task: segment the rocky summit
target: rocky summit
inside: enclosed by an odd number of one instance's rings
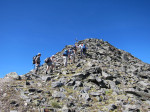
[[[0,112],[150,112],[150,65],[145,63],[133,56],[129,53],[113,46],[107,42],[102,40],[96,39],[87,39],[77,42],[76,44],[86,43],[87,48],[87,53],[86,57],[82,58],[81,57],[79,48],[76,55],[75,63],[70,63],[68,60],[68,66],[66,67],[63,66],[63,61],[62,54],[65,49],[71,47],[71,45],[67,45],[62,51],[55,54],[57,60],[55,69],[52,73],[46,74],[46,64],[42,65],[37,75],[35,75],[32,70],[29,73],[19,76],[15,73],[7,74],[5,78],[0,79]]]

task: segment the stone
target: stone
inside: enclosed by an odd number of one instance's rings
[[[137,108],[140,108],[136,105],[133,105],[127,104],[128,105],[124,105],[125,111],[130,112],[139,112],[141,111]]]
[[[81,96],[85,101],[89,101],[91,99],[88,93],[82,93]]]
[[[36,92],[38,90],[34,88],[31,88],[27,91],[32,92]]]
[[[80,87],[84,86],[83,85],[81,81],[75,81],[75,86]]]
[[[99,77],[97,77],[95,78],[98,83],[99,83],[103,80]]]
[[[108,81],[108,82],[110,89],[111,89],[116,92],[119,92],[119,90],[116,85],[114,81]]]
[[[84,93],[88,93],[88,92],[90,89],[90,87],[84,87],[83,91]]]
[[[98,83],[101,88],[109,88],[108,85],[105,80],[100,80],[102,81]]]
[[[111,77],[111,75],[106,73],[107,72],[102,72],[102,76],[106,79],[106,78]]]
[[[62,74],[66,75],[67,73],[67,71],[63,71]]]
[[[51,86],[54,88],[63,86],[64,84],[58,81],[56,82],[52,82]]]
[[[68,101],[67,103],[67,107],[71,107],[75,106],[75,105],[73,101]]]
[[[10,110],[10,112],[19,112],[16,110]]]
[[[15,79],[16,80],[21,80],[21,78],[16,72],[12,72],[8,74],[4,77],[6,78],[6,77]]]
[[[77,67],[81,67],[81,63],[79,63],[75,66]]]
[[[79,81],[87,77],[86,76],[86,75],[82,73],[78,73],[76,74],[75,74],[72,76],[76,78],[76,80],[80,80]]]
[[[63,112],[71,112],[69,108],[67,106],[63,106],[62,111]]]
[[[110,61],[111,61],[111,59],[108,55],[107,57],[107,60]]]
[[[102,95],[98,92],[91,92],[90,95],[95,96],[99,96]]]
[[[124,53],[122,57],[123,61],[129,61],[129,59],[126,53]]]
[[[63,84],[63,85],[67,83],[68,82],[67,78],[61,78],[57,81],[60,82]]]
[[[53,97],[56,98],[65,98],[65,94],[62,92],[54,91],[52,94]]]
[[[90,82],[96,81],[96,79],[94,75],[90,75],[88,78],[88,81],[92,81]]]
[[[26,85],[30,85],[30,82],[26,81]]]
[[[67,84],[67,86],[74,86],[75,85],[75,81],[69,81]]]
[[[149,84],[150,86],[150,84],[147,83],[143,81],[140,81],[136,84],[139,84],[143,89],[143,87],[147,87]]]
[[[42,80],[45,82],[52,80],[51,79],[51,77],[49,76],[42,76]]]
[[[117,106],[114,104],[112,104],[108,107],[110,111],[115,111],[113,110],[117,109]]]

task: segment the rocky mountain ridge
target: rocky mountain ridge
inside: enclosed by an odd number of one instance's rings
[[[53,73],[46,75],[45,72],[46,68],[46,64],[43,64],[40,68],[38,75],[35,75],[32,71],[19,77],[16,73],[9,73],[5,78],[1,79],[0,100],[0,111],[3,112],[113,112],[146,112],[150,111],[150,72],[150,65],[145,63],[133,56],[129,53],[125,51],[116,48],[107,42],[97,39],[86,39],[75,44],[86,43],[87,49],[87,57],[82,59],[80,55],[80,51],[78,50],[75,62],[74,64],[68,63],[68,67],[64,67],[63,64],[62,54],[65,49],[71,47],[70,45],[66,46],[62,51],[55,54],[56,60],[57,58],[56,68]]]

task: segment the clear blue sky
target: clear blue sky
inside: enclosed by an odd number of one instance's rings
[[[136,57],[147,63],[150,63],[150,4],[150,0],[0,0],[0,58],[1,62],[0,67],[0,77],[4,77],[7,73],[12,72],[16,72],[20,75],[24,74],[28,72],[33,69],[32,62],[32,57],[38,53],[42,53],[41,60],[43,64],[45,58],[54,54],[63,49],[65,45],[74,44],[76,37],[79,41],[88,38],[98,38],[107,41],[111,44],[118,48],[129,52]]]

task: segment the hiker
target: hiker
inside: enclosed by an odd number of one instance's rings
[[[54,55],[53,54],[51,58],[52,62],[52,69],[53,71],[56,67],[56,59]]]
[[[68,57],[69,55],[69,51],[66,49],[63,54],[63,61],[65,68],[67,65]]]
[[[35,73],[36,75],[39,69],[40,65],[41,60],[40,62],[41,53],[38,53],[38,54],[35,59]]]
[[[69,49],[69,55],[70,61],[71,63],[75,63],[75,52],[74,47],[73,47]]]
[[[77,52],[77,45],[74,45],[73,48],[74,52],[75,50],[75,56]]]
[[[49,69],[52,74],[54,66],[54,64],[53,66],[54,60],[54,55],[51,56],[53,57],[49,57],[45,59],[45,63],[47,64],[46,74],[48,74]]]
[[[79,47],[81,50],[81,57],[86,56],[86,50],[87,48],[85,44],[80,44]]]

